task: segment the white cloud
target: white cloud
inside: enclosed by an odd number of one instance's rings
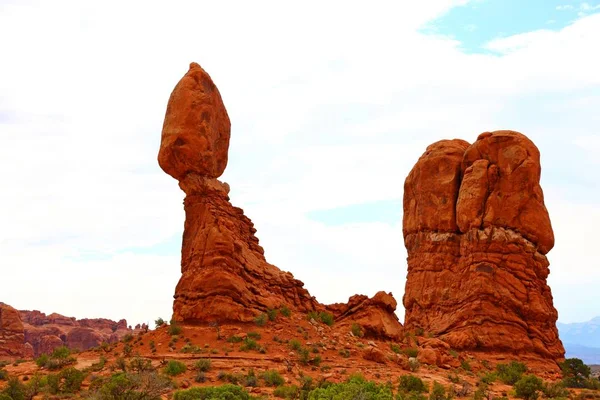
[[[294,273],[322,302],[344,301],[357,291],[371,295],[381,289],[392,290],[400,303],[406,269],[400,222],[395,224],[365,223],[331,227],[306,218],[307,211],[400,198],[405,176],[429,142],[457,137],[473,141],[481,131],[502,128],[521,129],[539,145],[544,162],[544,182],[558,189],[548,200],[561,243],[550,254],[553,275],[562,277],[568,261],[573,285],[584,273],[599,284],[600,278],[587,272],[599,265],[592,250],[570,237],[595,237],[591,229],[576,231],[573,199],[569,198],[561,173],[587,180],[592,162],[570,138],[596,135],[600,57],[593,50],[600,26],[597,15],[585,17],[559,32],[540,31],[494,40],[487,46],[500,55],[462,54],[455,40],[418,34],[416,29],[461,2],[439,0],[399,6],[396,2],[312,2],[212,3],[92,2],[15,3],[1,6],[0,36],[12,38],[5,43],[0,78],[0,161],[0,181],[5,194],[0,201],[0,262],[3,282],[12,282],[2,300],[17,307],[84,316],[128,317],[134,323],[167,316],[179,270],[179,251],[163,256],[122,252],[127,248],[152,246],[180,234],[183,226],[182,197],[175,181],[159,170],[156,160],[164,111],[170,92],[191,61],[198,61],[211,75],[221,91],[233,124],[229,166],[223,178],[232,185],[231,201],[253,219],[270,262]],[[569,298],[555,296],[559,310],[574,310]],[[582,183],[576,190],[592,198],[598,192]]]
[[[568,4],[566,5],[560,5],[556,7],[556,10],[562,11],[565,10],[571,10],[575,8],[572,5]]]

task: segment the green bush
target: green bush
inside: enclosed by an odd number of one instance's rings
[[[515,393],[516,397],[525,399],[526,400],[534,400],[538,398],[539,393],[543,388],[543,381],[539,378],[534,375],[525,375],[517,381],[514,385]]]
[[[340,355],[345,358],[349,358],[351,354],[349,350],[347,349],[340,349],[339,352]]]
[[[268,311],[267,309],[267,314],[269,321],[275,321],[279,312],[277,309],[269,309]]]
[[[137,356],[130,361],[130,362],[129,366],[130,370],[139,372],[154,371],[155,368],[152,366],[151,361],[152,360],[144,358]]]
[[[250,368],[250,369],[244,380],[244,386],[250,387],[254,387],[258,386],[258,381],[253,368]]]
[[[391,343],[390,344],[390,348],[394,353],[399,354],[401,352],[401,348],[397,344]]]
[[[302,347],[301,343],[300,341],[296,339],[293,339],[289,341],[289,345],[292,350],[299,351]]]
[[[588,366],[583,363],[583,361],[577,358],[569,358],[560,364],[561,369],[563,373],[563,381],[566,387],[575,388],[586,388],[586,382],[591,374],[591,370]]]
[[[0,395],[7,397],[10,400],[25,400],[26,389],[24,385],[20,382],[18,378],[14,377],[8,380],[8,384],[0,393]]]
[[[173,321],[171,321],[171,323],[168,328],[168,331],[169,335],[174,336],[181,334],[182,330],[182,328],[177,322]]]
[[[493,372],[488,372],[490,373],[483,374],[480,378],[482,382],[489,385],[496,381],[497,377],[497,374]]]
[[[156,328],[158,328],[162,326],[166,323],[163,319],[159,317],[156,321],[155,319],[155,324]]]
[[[435,381],[434,380],[432,390],[429,397],[429,400],[446,400],[446,391],[444,386]]]
[[[232,343],[238,343],[242,341],[243,339],[241,337],[234,335],[228,338],[227,337],[227,342]]]
[[[281,307],[279,311],[280,311],[281,315],[282,315],[287,318],[291,316],[291,310],[286,306],[282,306],[284,307]]]
[[[340,399],[383,400],[393,400],[392,390],[390,386],[366,381],[362,376],[353,376],[343,383],[331,384],[312,390],[308,395],[308,400],[335,400]]]
[[[244,341],[240,348],[241,351],[257,350],[259,347],[258,343],[255,340],[248,337],[247,336],[244,340]]]
[[[267,386],[280,386],[284,384],[285,382],[284,378],[276,371],[274,370],[268,370],[270,371],[265,371],[261,376]]]
[[[248,337],[255,340],[260,340],[262,336],[261,335],[260,333],[256,332],[248,332],[247,334],[247,338]]]
[[[242,387],[233,385],[227,384],[216,387],[197,387],[186,390],[181,390],[174,393],[173,399],[176,400],[248,400],[253,399]]]
[[[43,354],[36,359],[36,364],[41,368],[45,368],[49,370],[57,370],[69,365],[76,363],[76,358],[71,357],[71,351],[65,346],[61,346],[53,350],[52,355]]]
[[[514,385],[523,375],[527,370],[527,368],[524,363],[513,361],[508,364],[497,364],[496,369],[498,377],[503,383],[510,385]]]
[[[211,368],[211,359],[207,359],[203,358],[197,361],[194,366],[195,369],[202,372],[206,372],[210,370]]]
[[[105,378],[98,378],[92,381],[89,390],[90,394],[89,398],[96,400],[142,400],[160,400],[162,395],[173,387],[172,382],[167,378],[155,372],[131,373],[121,372]]]
[[[300,390],[297,386],[293,385],[289,386],[280,386],[275,389],[273,393],[276,397],[280,398],[293,400],[298,398],[298,397]]]
[[[400,392],[408,393],[411,392],[420,393],[424,393],[428,392],[428,388],[426,384],[419,378],[413,375],[404,375],[400,377],[399,388],[398,388]]]
[[[354,336],[357,337],[363,337],[364,335],[364,333],[361,326],[359,324],[355,323],[353,323],[351,327],[351,331]]]
[[[565,388],[564,383],[560,382],[556,382],[552,383],[544,383],[542,389],[541,389],[545,397],[550,399],[567,398],[569,397],[569,391]]]
[[[256,325],[262,327],[266,325],[268,318],[266,314],[262,313],[254,318],[254,321]]]
[[[179,375],[183,373],[187,370],[187,368],[185,364],[181,362],[173,360],[172,360],[167,363],[167,364],[164,369],[164,373],[168,375],[173,376]]]
[[[465,359],[461,361],[461,368],[466,371],[470,372],[472,369],[469,361]]]

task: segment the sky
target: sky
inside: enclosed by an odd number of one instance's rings
[[[179,278],[184,195],[176,181],[160,170],[156,161],[165,109],[171,90],[195,60],[207,70],[219,88],[232,122],[229,164],[221,179],[231,185],[230,200],[252,219],[269,262],[294,274],[323,303],[344,302],[356,292],[371,296],[380,290],[391,291],[401,305],[407,268],[401,228],[403,180],[430,142],[458,137],[473,143],[480,132],[502,129],[520,130],[532,139],[542,152],[542,183],[557,242],[550,254],[550,281],[560,322],[586,321],[600,314],[600,262],[595,250],[600,238],[600,187],[597,173],[600,163],[600,1],[549,0],[311,1],[56,1],[0,0],[0,188],[0,300],[19,309],[33,309],[78,317],[126,318],[132,324],[171,317],[173,291]]]

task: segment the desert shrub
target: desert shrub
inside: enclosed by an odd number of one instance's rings
[[[503,383],[510,385],[514,385],[523,375],[527,371],[527,367],[521,362],[512,361],[511,363],[507,364],[497,364],[496,369],[498,377]]]
[[[291,310],[286,306],[284,306],[280,308],[280,314],[287,318],[291,316]]]
[[[390,344],[390,350],[397,354],[399,354],[401,352],[401,348],[397,344],[391,343]]]
[[[130,370],[140,372],[154,371],[155,368],[152,366],[151,361],[152,360],[144,358],[137,356],[136,355],[130,362],[129,366]]]
[[[115,360],[114,369],[119,369],[123,371],[124,373],[127,369],[127,364],[124,358],[122,357],[120,357]]]
[[[255,340],[260,340],[261,338],[261,334],[257,332],[249,332],[247,333],[247,337],[248,337]]]
[[[126,357],[130,357],[132,352],[133,348],[129,343],[126,343],[123,347],[123,353]]]
[[[185,364],[179,361],[174,360],[170,360],[167,364],[164,369],[164,373],[171,376],[175,376],[179,375],[183,373],[187,370],[187,368]]]
[[[334,323],[334,319],[333,314],[325,312],[321,312],[320,314],[319,312],[319,317],[320,321],[329,326],[332,326]]]
[[[13,398],[8,395],[1,392],[0,393],[0,400],[13,400]]]
[[[300,363],[304,365],[306,365],[309,363],[310,359],[310,354],[308,349],[304,348],[299,348],[301,349],[297,351],[299,358]]]
[[[279,312],[277,309],[271,309],[267,310],[267,316],[270,322],[271,321],[275,321]]]
[[[258,386],[258,380],[255,373],[253,368],[250,368],[250,369],[244,379],[244,386],[250,387],[254,387]]]
[[[308,400],[360,399],[369,400],[393,400],[392,390],[390,386],[367,381],[361,376],[352,376],[345,383],[330,384],[324,385],[311,391],[308,395]]]
[[[416,372],[419,368],[420,367],[420,363],[416,358],[412,357],[408,360],[409,369],[413,372]]]
[[[273,393],[273,395],[279,398],[287,399],[294,400],[292,399],[297,399],[299,394],[300,390],[297,386],[293,385],[289,386],[280,386],[275,389]]]
[[[514,385],[515,393],[516,397],[525,399],[526,400],[534,400],[538,398],[539,393],[543,388],[543,384],[542,380],[534,375],[523,375]]]
[[[155,324],[156,328],[158,328],[166,324],[166,323],[163,319],[159,317],[156,321],[155,319]]]
[[[469,371],[469,373],[472,369],[469,361],[465,359],[461,361],[461,368],[466,371]]]
[[[419,378],[413,375],[404,375],[400,377],[398,390],[405,393],[412,392],[420,393],[424,393],[428,392],[428,388],[426,384]]]
[[[123,342],[128,343],[132,341],[133,339],[133,335],[129,333],[125,335],[124,335],[122,339]]]
[[[95,400],[160,400],[162,395],[173,387],[172,382],[167,378],[155,372],[131,373],[121,372],[105,378],[98,378],[91,383],[89,391],[89,398]]]
[[[411,357],[417,357],[418,355],[418,349],[416,348],[407,348],[402,351],[406,356]]]
[[[72,364],[76,362],[75,358],[71,357],[71,351],[65,346],[61,346],[53,350],[52,355],[43,354],[36,359],[36,364],[41,368],[45,368],[49,370],[57,370]]]
[[[260,314],[254,318],[254,321],[256,325],[262,327],[266,325],[268,318],[266,314],[262,313],[263,314]]]
[[[244,379],[244,376],[240,374],[234,374],[226,373],[222,371],[220,371],[217,376],[217,379],[221,381],[225,381],[230,383],[236,385]]]
[[[207,359],[203,358],[197,361],[194,366],[194,369],[203,372],[209,371],[211,368],[211,359]]]
[[[243,339],[241,337],[234,335],[228,338],[227,337],[227,342],[232,343],[238,343],[242,341]]]
[[[241,351],[257,350],[259,347],[258,343],[255,340],[248,337],[247,336],[244,340],[244,341],[240,348]]]
[[[282,386],[285,381],[283,377],[277,371],[273,370],[268,370],[270,371],[265,371],[261,376],[267,386]]]
[[[174,393],[173,400],[249,400],[253,398],[247,392],[239,386],[228,384],[216,387],[197,387],[185,390],[181,390]]]
[[[541,390],[545,397],[550,399],[567,398],[569,397],[569,391],[565,387],[563,382],[556,382],[552,383],[544,383]]]
[[[488,399],[488,385],[484,383],[480,383],[479,382],[478,387],[473,394],[473,400],[484,400]]]
[[[359,324],[355,323],[353,323],[351,327],[351,331],[354,336],[359,337],[363,337],[364,335],[362,328]]]
[[[302,347],[301,343],[300,341],[296,339],[293,339],[289,341],[289,345],[292,350],[299,351]]]
[[[591,370],[588,366],[583,363],[583,361],[577,358],[570,358],[563,361],[560,365],[563,375],[563,381],[566,387],[575,388],[586,388],[586,382],[591,374]]]
[[[488,372],[490,373],[482,374],[480,378],[481,382],[482,382],[489,385],[496,381],[497,377],[497,374],[493,372]]]
[[[205,372],[201,371],[198,371],[195,377],[195,382],[200,383],[204,383],[206,380],[206,376]]]
[[[173,336],[181,334],[182,330],[181,326],[175,321],[172,320],[170,326],[169,324],[168,331],[169,335]]]
[[[0,380],[8,380],[8,372],[6,370],[0,369]]]
[[[345,358],[349,358],[350,356],[351,355],[349,350],[347,349],[340,349],[339,352],[340,355]]]
[[[441,384],[435,381],[433,383],[432,390],[429,396],[429,400],[447,400],[445,387]]]
[[[25,400],[26,389],[24,384],[20,382],[18,378],[14,377],[9,379],[6,387],[0,392],[0,396],[4,396],[11,400]]]

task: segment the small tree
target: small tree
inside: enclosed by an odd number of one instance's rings
[[[564,361],[560,366],[563,373],[563,381],[566,387],[575,388],[584,388],[589,377],[591,373],[591,368],[584,364],[582,360],[577,358],[569,358]]]
[[[516,382],[514,386],[516,397],[522,398],[526,400],[534,400],[538,398],[539,393],[543,388],[543,381],[535,375],[524,375],[520,380]]]

